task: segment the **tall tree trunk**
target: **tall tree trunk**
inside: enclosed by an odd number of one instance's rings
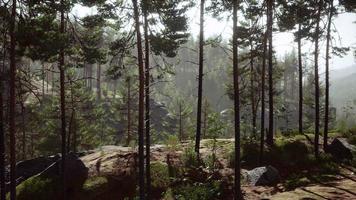
[[[299,109],[298,116],[299,130],[299,134],[303,134],[303,72],[302,59],[301,40],[301,23],[299,23],[298,26],[298,36],[297,40],[298,44],[298,63],[299,81]]]
[[[259,161],[261,165],[263,162],[264,141],[265,137],[265,92],[266,84],[265,86],[266,72],[266,61],[267,43],[268,31],[266,31],[264,35],[263,50],[263,59],[261,77],[262,81],[261,86],[261,125],[260,130],[261,134],[260,149],[260,157]]]
[[[326,63],[325,68],[326,66],[325,79],[326,83],[325,88],[325,112],[324,125],[324,129],[323,146],[325,152],[326,150],[328,145],[328,141],[329,117],[329,61],[330,57],[329,53],[330,49],[330,41],[331,35],[330,30],[331,32],[331,26],[333,14],[333,0],[331,0],[330,3],[330,7],[327,30],[326,43]]]
[[[137,0],[132,0],[134,9],[135,26],[136,30],[137,38],[138,63],[139,70],[139,102],[138,131],[139,136],[138,137],[139,153],[138,151],[139,157],[139,190],[140,198],[141,200],[145,199],[145,191],[144,162],[144,89],[145,85],[144,68],[143,58],[142,41],[140,29],[139,13],[138,9]]]
[[[61,148],[62,160],[61,164],[62,192],[63,199],[66,199],[66,172],[65,168],[67,147],[66,140],[67,139],[66,134],[66,128],[65,97],[65,71],[64,67],[65,63],[64,47],[63,46],[60,50],[59,55],[59,65],[58,65],[60,73],[60,97],[61,129]],[[60,3],[62,7],[60,13],[60,33],[63,34],[65,33],[65,15],[64,6],[65,0],[61,0]]]
[[[6,198],[5,185],[5,135],[4,124],[4,120],[3,116],[4,112],[3,93],[5,92],[4,85],[4,79],[5,79],[4,75],[5,71],[4,70],[6,55],[6,35],[5,33],[3,48],[3,58],[2,63],[3,65],[1,69],[0,78],[0,200],[5,200]]]
[[[183,137],[184,139],[183,134],[182,119],[183,118],[182,114],[183,115],[182,107],[182,103],[180,101],[179,106],[179,138],[182,143]]]
[[[268,32],[269,47],[268,58],[268,63],[269,93],[269,127],[266,142],[269,146],[272,146],[274,142],[273,138],[274,130],[274,104],[273,95],[274,97],[273,90],[273,40],[273,29],[272,31],[273,23],[273,0],[269,0],[267,1],[268,21],[268,28],[267,26]]]
[[[21,98],[21,117],[22,123],[21,121],[22,125],[22,160],[26,160],[26,135],[25,118],[25,107],[23,98]]]
[[[235,186],[234,199],[238,200],[242,199],[241,186],[241,180],[240,175],[241,171],[240,158],[240,102],[239,79],[238,57],[237,34],[237,16],[238,4],[238,0],[234,0],[233,3],[233,76],[234,98],[234,111],[235,133],[235,142],[234,146],[235,152],[235,177],[234,182]]]
[[[16,57],[15,59],[16,53],[15,49],[16,43],[15,33],[16,15],[16,0],[13,0],[12,9],[10,29],[10,81],[9,85],[10,87],[10,91],[9,124],[10,146],[10,200],[16,200],[16,135],[15,137],[16,131],[16,126],[15,122],[16,108],[15,84],[16,78]]]
[[[257,131],[256,123],[257,119],[256,104],[255,98],[254,83],[255,74],[254,73],[254,62],[253,53],[253,49],[252,42],[254,41],[250,41],[251,45],[250,52],[251,50],[250,57],[250,90],[251,105],[252,123],[252,129],[253,137],[256,137],[257,135],[256,131]]]
[[[203,74],[204,54],[204,16],[205,0],[201,0],[200,9],[200,26],[199,47],[199,65],[198,86],[198,97],[197,114],[196,135],[195,147],[195,151],[197,154],[199,159],[200,142],[201,136],[201,128],[202,100],[203,80]]]
[[[131,80],[129,76],[127,79],[127,103],[126,101],[127,105],[127,136],[126,145],[128,146],[130,145],[131,137]]]
[[[150,50],[148,32],[148,26],[149,26],[147,17],[148,13],[147,8],[149,1],[145,0],[144,17],[144,26],[145,48],[145,126],[146,148],[146,187],[147,199],[151,199],[151,188],[150,157],[150,148],[151,144],[150,137],[150,56]]]
[[[314,65],[315,85],[315,132],[314,145],[315,157],[318,158],[319,156],[319,135],[320,129],[319,131],[320,125],[320,109],[319,100],[320,96],[319,79],[318,58],[319,60],[319,41],[320,29],[319,31],[320,25],[320,16],[322,4],[322,0],[319,0],[318,5],[317,17],[315,35],[315,44],[314,61]]]
[[[97,100],[100,101],[101,99],[101,65],[99,62],[97,65],[97,82],[96,86],[97,90]]]

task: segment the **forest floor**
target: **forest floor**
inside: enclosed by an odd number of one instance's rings
[[[337,173],[314,174],[314,169],[295,172],[300,173],[295,180],[287,176],[286,173],[294,172],[293,169],[285,169],[286,172],[280,171],[282,178],[279,184],[272,186],[251,186],[243,180],[243,192],[246,198],[252,200],[256,199],[289,200],[300,199],[309,200],[314,199],[318,200],[329,199],[331,200],[338,199],[356,200],[356,169],[347,165],[342,164],[338,165]],[[105,146],[81,158],[82,160],[89,169],[90,176],[98,176],[98,160],[100,160],[100,171],[101,175],[108,173],[110,174],[114,169],[127,169],[129,168],[126,162],[121,162],[128,158],[136,151],[135,147]],[[229,165],[229,153],[233,147],[234,139],[217,139],[215,142],[210,139],[202,140],[200,150],[202,159],[206,159],[215,152],[218,162],[218,170],[224,179],[233,177],[233,170]],[[151,147],[151,162],[167,163],[167,159],[171,159],[171,162],[182,167],[182,158],[186,152],[184,149],[189,148],[192,144],[188,142],[178,143],[174,142],[170,143],[166,145],[155,145]],[[253,169],[243,164],[242,175],[247,171]],[[288,188],[286,182],[291,181],[296,182],[292,188]],[[124,166],[119,163],[126,163]],[[123,172],[114,172],[120,174]],[[120,161],[118,162],[118,154]],[[124,170],[124,174],[128,174]]]
[[[280,183],[276,187],[254,186],[244,186],[243,189],[246,195],[246,199],[259,199],[282,200],[294,200],[298,199],[309,200],[335,200],[339,199],[350,200],[356,200],[356,174],[355,176],[356,169],[348,167],[340,167],[340,173],[336,175],[328,175],[328,180],[324,180],[323,182],[316,180],[310,180],[313,181],[303,186],[298,187],[291,191],[286,191]]]

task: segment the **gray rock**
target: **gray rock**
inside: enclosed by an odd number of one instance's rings
[[[352,152],[355,151],[356,151],[356,147],[355,146],[348,143],[346,138],[335,138],[330,145],[328,145],[326,152],[331,154],[334,158],[341,161],[342,160],[351,160],[353,159],[353,155]]]
[[[250,184],[254,186],[259,186],[272,185],[277,184],[280,178],[279,173],[277,169],[271,166],[265,166],[263,167],[259,167],[249,171],[247,171],[246,176],[249,183]]]

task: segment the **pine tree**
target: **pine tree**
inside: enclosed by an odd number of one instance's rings
[[[240,175],[241,171],[240,160],[240,98],[239,83],[238,79],[239,79],[238,56],[237,33],[237,16],[238,4],[238,0],[234,0],[233,3],[233,58],[233,76],[234,98],[234,110],[235,132],[235,148],[234,146],[235,152],[235,190],[234,195],[235,199],[242,199],[241,186],[241,180]]]
[[[137,4],[137,0],[132,0],[133,5],[134,9],[134,14],[135,24],[137,39],[138,63],[139,71],[139,105],[138,128],[138,136],[139,140],[138,144],[139,148],[139,195],[141,200],[145,199],[145,188],[144,165],[144,86],[145,82],[144,75],[143,52],[142,47],[142,41],[140,29],[139,12],[138,6]]]
[[[201,138],[201,123],[202,107],[203,81],[203,77],[204,57],[204,18],[205,0],[201,0],[200,3],[200,26],[199,47],[199,64],[198,85],[198,94],[197,115],[196,133],[195,144],[195,151],[197,154],[199,159],[200,142]]]
[[[10,147],[10,200],[16,200],[16,135],[15,137],[16,131],[15,117],[16,115],[16,95],[15,93],[16,87],[15,83],[16,79],[16,54],[15,50],[16,44],[16,37],[15,33],[16,21],[16,12],[17,4],[16,0],[13,0],[12,3],[11,21],[9,33],[10,37],[10,80],[9,85],[10,89],[9,122]]]

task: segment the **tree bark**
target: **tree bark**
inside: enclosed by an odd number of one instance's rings
[[[269,146],[272,146],[274,142],[273,138],[274,130],[274,114],[273,85],[273,35],[273,29],[272,31],[273,23],[273,0],[269,0],[267,1],[268,13],[268,38],[269,42],[268,63],[269,93],[269,127],[266,142]]]
[[[97,91],[97,100],[100,101],[101,99],[101,65],[99,62],[97,65],[97,85],[96,83]]]
[[[302,59],[301,40],[301,23],[299,23],[298,26],[298,36],[297,40],[298,46],[298,63],[299,81],[299,109],[298,116],[299,130],[299,134],[303,134],[303,72]]]
[[[151,144],[150,137],[150,56],[150,51],[148,31],[148,26],[149,26],[147,17],[148,13],[147,8],[149,1],[145,0],[146,5],[144,9],[144,26],[145,48],[145,123],[146,155],[146,189],[147,199],[151,199],[151,188],[150,157],[150,148]]]
[[[3,63],[2,61],[3,67],[2,65],[0,76],[0,199],[3,200],[7,199],[6,198],[5,185],[5,135],[4,124],[4,120],[3,116],[4,112],[3,93],[5,92],[4,85],[4,70],[6,55],[6,35],[5,33],[3,48]]]
[[[260,130],[261,134],[260,149],[260,157],[259,161],[261,165],[263,162],[264,141],[265,137],[265,92],[266,84],[265,86],[266,70],[266,61],[267,43],[268,31],[266,31],[264,35],[263,49],[262,72],[261,76],[262,81],[261,86],[261,125]]]
[[[326,150],[328,145],[328,141],[329,117],[329,72],[330,49],[331,30],[331,26],[333,14],[333,0],[331,0],[330,3],[330,9],[329,13],[327,29],[326,44],[326,61],[325,68],[326,66],[325,73],[325,82],[326,80],[325,89],[325,108],[324,128],[323,147],[325,152]]]
[[[66,128],[65,97],[65,71],[64,67],[65,63],[64,47],[61,47],[59,54],[59,65],[58,65],[60,73],[60,97],[61,129],[61,148],[62,160],[61,164],[62,186],[62,191],[63,199],[66,199],[66,170],[65,168],[67,148],[66,139],[67,139],[66,134]],[[64,6],[65,0],[61,0],[60,2],[62,9],[61,7],[60,14],[60,33],[63,34],[65,33],[65,13]]]
[[[127,85],[128,83],[127,88],[127,136],[126,145],[128,146],[130,145],[131,137],[131,80],[129,76],[127,79]]]
[[[140,29],[139,13],[138,9],[137,0],[132,0],[134,9],[135,26],[136,30],[137,38],[138,63],[139,70],[139,106],[138,111],[139,109],[138,118],[138,135],[139,133],[138,139],[139,153],[138,151],[139,157],[139,194],[141,200],[145,199],[145,191],[144,162],[144,86],[145,82],[144,71],[143,54],[142,45],[142,41]]]
[[[199,159],[200,142],[201,136],[201,124],[202,104],[203,76],[204,55],[204,16],[205,0],[201,0],[200,7],[200,26],[199,47],[199,64],[198,85],[198,97],[197,114],[196,135],[195,147],[195,151]]]
[[[240,158],[240,101],[239,82],[239,78],[238,57],[237,34],[237,16],[238,4],[238,0],[234,0],[233,3],[233,76],[234,98],[234,111],[235,133],[235,142],[234,146],[235,152],[235,177],[234,182],[235,186],[234,199],[238,200],[242,199],[241,186],[241,180],[240,175],[241,171]]]
[[[16,126],[15,122],[16,108],[15,84],[16,74],[16,57],[15,59],[16,54],[15,50],[16,42],[15,32],[16,16],[16,0],[13,0],[12,9],[10,29],[10,81],[9,85],[10,87],[10,91],[9,124],[10,146],[10,200],[16,200],[16,138],[15,133],[16,135]]]
[[[319,60],[319,41],[320,29],[319,31],[320,25],[320,16],[322,4],[322,0],[319,0],[318,4],[318,8],[316,20],[315,43],[314,62],[314,66],[315,86],[315,132],[314,145],[314,149],[315,157],[318,158],[319,156],[319,135],[320,129],[319,131],[320,125],[320,109],[319,100],[320,96],[319,79],[318,58]]]
[[[256,104],[255,99],[254,82],[254,75],[255,77],[254,70],[254,62],[253,53],[253,49],[252,42],[254,41],[250,41],[251,45],[250,51],[250,86],[251,94],[250,92],[251,104],[252,124],[252,129],[253,137],[256,137],[257,135],[256,130],[257,132],[257,126],[256,128],[257,121],[256,123],[257,119]]]

